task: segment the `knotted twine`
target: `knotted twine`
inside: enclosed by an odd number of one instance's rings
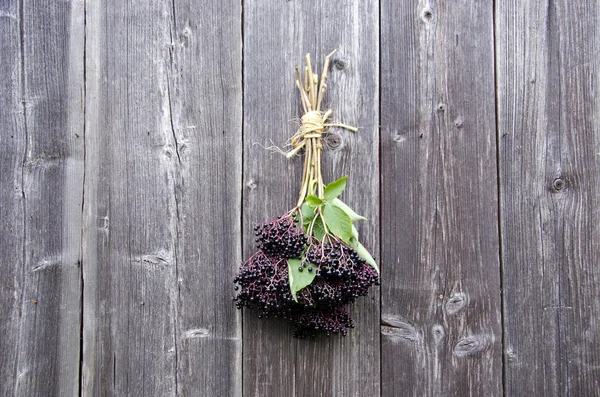
[[[354,132],[355,132],[359,129],[342,124],[332,123],[326,123],[327,120],[332,113],[331,108],[324,113],[316,110],[310,110],[303,115],[301,119],[301,126],[292,138],[291,137],[290,143],[293,149],[286,154],[286,157],[291,158],[306,146],[307,140],[314,138],[314,142],[319,150],[323,149],[321,141],[325,128],[335,126],[347,129]]]

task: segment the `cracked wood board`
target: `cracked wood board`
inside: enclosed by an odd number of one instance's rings
[[[84,12],[82,3],[59,4],[4,1],[0,11],[0,74],[2,78],[0,94],[0,205],[2,228],[0,243],[0,256],[2,272],[0,279],[0,396],[76,396],[79,390],[81,293],[81,244],[84,146],[83,137],[83,30]]]
[[[84,334],[82,395],[152,395],[161,396],[190,395],[241,396],[241,317],[230,300],[234,289],[230,279],[241,259],[240,209],[241,197],[241,27],[241,13],[241,3],[154,2],[134,7],[102,1],[87,3],[86,90],[86,160],[84,276]]]
[[[491,2],[424,2],[382,0],[381,128],[382,200],[382,396],[465,395],[502,396],[502,351],[495,118],[493,31],[493,11]]]

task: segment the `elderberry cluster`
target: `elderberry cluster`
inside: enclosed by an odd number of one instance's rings
[[[281,217],[275,221],[266,222],[256,225],[254,229],[257,238],[258,248],[271,256],[279,258],[296,258],[300,256],[308,239],[299,227],[295,224],[296,216],[294,215]]]
[[[275,220],[257,225],[255,229],[259,250],[242,264],[233,281],[237,284],[234,290],[239,291],[234,299],[237,308],[247,307],[257,310],[259,318],[279,317],[287,319],[291,322],[294,336],[300,338],[314,338],[318,333],[346,335],[347,329],[355,327],[345,305],[353,302],[357,297],[366,295],[369,287],[379,283],[377,272],[361,258],[355,250],[333,236],[328,237],[329,243],[322,243],[317,239],[307,237],[297,223],[296,215],[286,215]],[[298,292],[296,302],[290,292],[288,263],[286,259],[299,258],[304,254],[305,259],[298,271],[315,272],[315,277],[312,283]]]
[[[292,318],[293,331],[293,335],[298,338],[315,338],[319,331],[323,331],[328,334],[339,334],[346,336],[347,332],[347,328],[354,328],[354,324],[346,308],[342,306],[334,309],[306,311],[297,315]]]
[[[290,291],[287,261],[283,258],[275,258],[267,256],[263,251],[258,251],[243,264],[233,280],[241,286],[241,290],[235,298],[236,307],[240,309],[244,306],[258,310],[259,314],[259,318],[268,318],[269,316],[280,317],[288,317],[290,313],[291,303],[293,299]],[[238,285],[234,289],[239,290]]]

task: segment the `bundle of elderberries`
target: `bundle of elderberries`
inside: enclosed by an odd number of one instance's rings
[[[290,141],[293,148],[286,156],[291,157],[304,150],[305,155],[301,189],[297,205],[279,218],[258,224],[254,229],[259,250],[242,264],[234,279],[235,289],[239,291],[234,299],[237,308],[247,307],[257,310],[259,318],[280,317],[291,321],[294,336],[300,338],[314,338],[318,333],[346,335],[347,329],[355,327],[346,306],[358,297],[367,295],[370,286],[379,284],[379,270],[374,259],[359,241],[357,229],[353,224],[364,219],[338,198],[345,188],[347,176],[325,185],[322,181],[321,166],[322,138],[328,127],[337,126],[355,131],[357,129],[340,124],[326,123],[333,111],[322,112],[320,108],[327,85],[327,75],[330,59],[335,51],[326,57],[320,79],[311,66],[310,55],[306,55],[306,65],[303,79],[300,71],[296,68],[296,84],[299,89],[304,112],[300,128]]]

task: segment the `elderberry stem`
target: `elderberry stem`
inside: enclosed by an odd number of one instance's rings
[[[307,139],[304,147],[306,156],[304,164],[301,189],[298,201],[298,207],[304,202],[306,195],[316,194],[319,198],[323,199],[324,195],[324,185],[322,176],[321,161],[322,142],[320,136]],[[300,91],[302,106],[305,113],[315,110],[320,113],[320,108],[327,85],[326,85],[329,61],[331,57],[335,52],[335,50],[326,57],[320,80],[317,73],[313,72],[309,54],[306,55],[306,66],[304,70],[304,81],[303,83],[300,71],[296,68],[296,84]],[[323,123],[331,113],[330,110],[323,114]]]

